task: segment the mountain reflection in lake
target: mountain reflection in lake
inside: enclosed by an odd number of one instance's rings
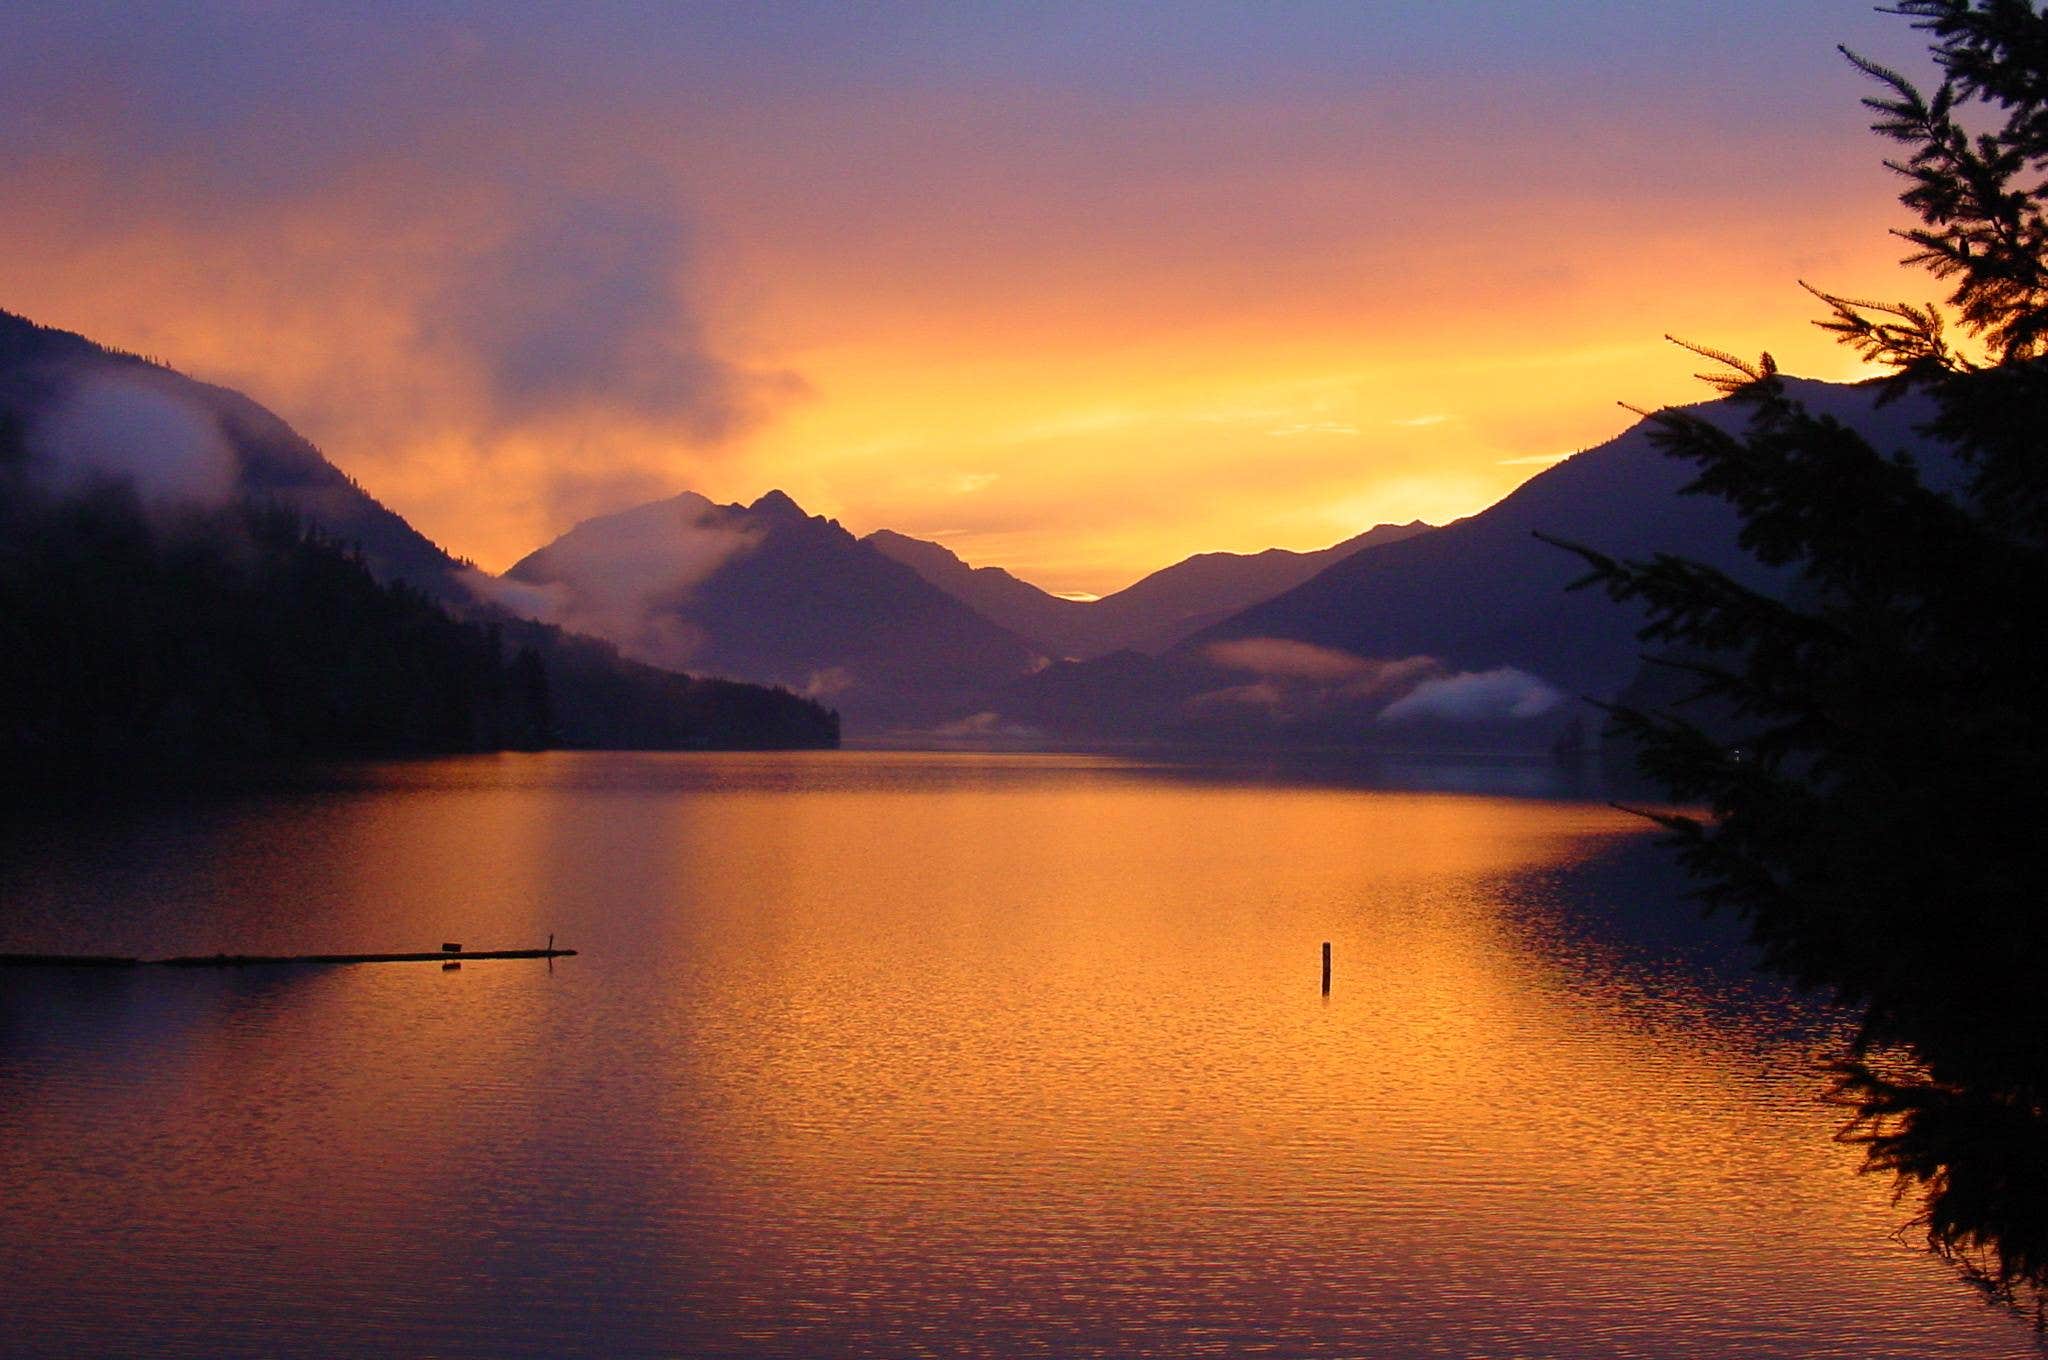
[[[757,756],[518,755],[379,767],[331,790],[19,829],[0,853],[0,949],[152,954],[532,945],[551,931],[584,954],[564,962],[117,974],[0,970],[0,1343],[10,1354],[725,1355],[2038,1356],[2035,1334],[1892,1233],[1905,1214],[1835,1134],[1812,1060],[1838,1036],[1830,1017],[1748,972],[1730,927],[1698,922],[1635,819],[1590,803],[1201,779],[1106,759],[845,754]],[[1335,943],[1335,989],[1318,994],[1321,941]]]

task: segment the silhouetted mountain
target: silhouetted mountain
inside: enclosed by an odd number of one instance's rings
[[[155,435],[182,410],[196,414],[195,428],[178,432],[199,441],[215,430],[228,449],[228,491],[288,507],[335,541],[358,548],[381,579],[401,579],[438,599],[467,599],[454,577],[462,565],[356,484],[278,416],[238,392],[199,381],[145,359],[0,310],[0,411],[20,421],[25,430],[76,416],[89,432],[99,420],[93,408],[116,408],[107,423],[117,435],[129,429]]]
[[[1204,553],[1161,570],[1094,604],[1106,617],[1116,620],[1117,646],[1148,653],[1160,652],[1201,630],[1261,601],[1270,599],[1365,549],[1378,549],[1427,534],[1433,527],[1419,520],[1404,524],[1381,524],[1325,549],[1306,552],[1270,549],[1254,554]]]
[[[1488,510],[1429,535],[1338,564],[1307,583],[1243,612],[1187,641],[1182,651],[1199,652],[1228,639],[1282,637],[1381,659],[1426,653],[1461,671],[1513,664],[1572,691],[1605,698],[1617,692],[1637,670],[1639,618],[1593,592],[1566,590],[1584,572],[1578,559],[1534,538],[1539,532],[1628,558],[1670,553],[1707,563],[1757,585],[1767,578],[1737,542],[1739,525],[1730,508],[1716,498],[1679,495],[1695,469],[1661,454],[1640,422],[1620,436],[1545,470]],[[1917,410],[1876,407],[1874,388],[1798,381],[1792,390],[1813,409],[1869,432],[1894,449],[1922,444],[1912,429]],[[1714,420],[1738,419],[1718,400],[1695,408]]]
[[[1362,549],[1397,542],[1431,528],[1417,520],[1407,525],[1381,525],[1328,548],[1304,553],[1275,548],[1255,554],[1205,553],[1181,561],[1097,601],[1077,601],[1055,596],[996,567],[972,568],[944,546],[881,529],[861,540],[919,573],[923,578],[1002,627],[1030,641],[1052,657],[1087,658],[1125,649],[1154,654],[1242,609],[1301,583],[1336,561]]]
[[[1132,738],[1424,745],[1471,744],[1542,749],[1574,711],[1566,696],[1613,697],[1640,666],[1639,616],[1597,593],[1566,590],[1584,572],[1579,559],[1533,537],[1537,531],[1631,558],[1667,552],[1706,562],[1755,585],[1771,579],[1737,544],[1738,522],[1725,502],[1679,495],[1692,470],[1658,452],[1640,423],[1616,438],[1548,469],[1484,512],[1436,530],[1341,559],[1307,581],[1187,638],[1151,664],[1130,656],[1056,667],[1011,688],[989,705],[1005,721],[1038,729],[1048,740]],[[1791,386],[1812,408],[1865,431],[1887,447],[1914,449],[1916,411],[1903,404],[1878,409],[1872,388],[1799,381]],[[1697,407],[1712,420],[1727,418],[1724,402]]]
[[[995,624],[1027,640],[1048,656],[1087,656],[1101,649],[1095,645],[1094,619],[1088,603],[1061,598],[1020,579],[1000,567],[972,567],[944,546],[884,529],[866,535],[861,542],[916,572],[920,577]]]
[[[0,311],[0,580],[11,636],[0,674],[9,702],[0,744],[12,760],[48,765],[167,761],[181,754],[234,758],[555,745],[663,747],[832,745],[837,721],[822,707],[788,694],[687,678],[621,659],[611,644],[574,636],[477,598],[468,583],[479,578],[370,497],[274,415],[241,395]]]
[[[969,699],[1026,672],[1038,661],[1037,650],[826,518],[809,516],[778,490],[749,505],[718,505],[691,493],[586,521],[513,566],[502,580],[508,596],[542,616],[615,640],[628,654],[650,662],[788,686],[834,704],[853,726],[874,734],[889,728],[929,726],[959,715]]]

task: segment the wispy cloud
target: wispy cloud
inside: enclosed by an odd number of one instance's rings
[[[1443,723],[1502,723],[1542,717],[1565,700],[1562,694],[1539,677],[1507,666],[1483,672],[1453,672],[1428,655],[1380,660],[1287,639],[1244,638],[1210,644],[1203,653],[1212,664],[1228,670],[1250,673],[1257,680],[1220,687],[1188,701],[1191,717],[1221,709],[1261,708],[1278,720],[1345,713],[1390,724],[1422,719]]]
[[[1395,723],[1420,718],[1457,722],[1521,720],[1541,716],[1556,707],[1565,696],[1535,675],[1508,666],[1483,672],[1465,672],[1426,681],[1379,713],[1379,722]]]
[[[1360,432],[1357,426],[1343,422],[1329,421],[1312,421],[1280,426],[1266,432],[1273,437],[1294,437],[1308,435],[1356,436]]]
[[[690,271],[691,225],[682,213],[657,195],[607,194],[529,196],[524,215],[502,238],[472,252],[422,308],[421,334],[428,343],[448,346],[478,374],[498,418],[514,421],[578,408],[645,420],[698,444],[718,444],[758,424],[773,406],[807,389],[793,373],[749,370],[714,353],[685,282]]]
[[[32,431],[33,471],[64,493],[78,492],[101,482],[127,483],[147,504],[212,504],[225,500],[233,492],[238,463],[220,430],[217,417],[145,369],[132,374],[90,375],[73,380],[63,397]]]
[[[760,540],[755,529],[727,525],[715,507],[698,498],[685,496],[580,526],[535,557],[519,577],[495,577],[472,571],[463,579],[474,595],[535,618],[610,639],[636,659],[675,669],[687,668],[706,639],[677,607],[701,583],[729,561],[750,551]]]

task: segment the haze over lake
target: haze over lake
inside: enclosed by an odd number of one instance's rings
[[[1832,1136],[1812,1058],[1841,1022],[1752,972],[1734,926],[1700,921],[1640,821],[1595,802],[1260,780],[1100,758],[833,754],[513,755],[359,767],[333,786],[13,827],[0,845],[1,949],[146,954],[536,946],[552,931],[576,959],[306,970],[0,971],[0,1350],[9,1355],[1131,1355],[2036,1356],[2037,1336],[1894,1233],[1906,1213]],[[1334,990],[1319,994],[1318,948],[1334,943]]]

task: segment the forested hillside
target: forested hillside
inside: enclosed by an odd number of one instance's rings
[[[125,772],[175,776],[291,759],[570,746],[664,748],[811,747],[837,744],[837,715],[783,690],[694,678],[624,660],[612,645],[508,614],[459,590],[457,565],[344,477],[272,415],[244,398],[71,335],[0,313],[0,769],[18,780],[90,780]]]

